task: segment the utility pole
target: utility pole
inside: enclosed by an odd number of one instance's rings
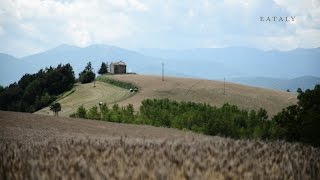
[[[162,81],[164,81],[164,63],[162,61]]]
[[[223,93],[225,96],[225,76],[224,79],[224,93]]]

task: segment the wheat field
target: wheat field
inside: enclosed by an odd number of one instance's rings
[[[217,136],[212,137],[171,129],[146,126],[130,125],[88,120],[55,117],[22,113],[4,112],[0,110],[0,179],[320,179],[320,149],[295,143],[275,142],[264,142],[257,140],[234,140]]]
[[[224,82],[219,81],[198,79],[170,77],[165,77],[165,81],[162,81],[161,76],[141,75],[114,75],[108,77],[114,79],[133,83],[140,87],[139,93],[118,103],[121,105],[133,104],[136,109],[140,108],[141,101],[145,99],[162,98],[167,98],[180,101],[189,101],[201,103],[207,103],[213,106],[221,106],[226,103],[236,105],[243,109],[252,110],[257,110],[260,108],[266,109],[271,116],[282,110],[285,107],[295,104],[297,101],[296,94],[268,89],[248,86],[226,82],[224,87]]]

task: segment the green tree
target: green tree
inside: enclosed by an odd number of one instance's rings
[[[93,69],[91,65],[91,62],[88,62],[86,67],[85,67],[84,71],[82,71],[79,75],[79,80],[82,84],[89,83],[93,81],[94,81],[95,77],[95,72],[94,74]]]
[[[84,71],[93,71],[92,65],[90,61],[89,61],[86,66]]]
[[[54,112],[54,116],[58,116],[58,112],[61,111],[61,107],[60,103],[54,103],[50,105],[50,110]]]
[[[320,134],[319,130],[320,126],[320,85],[316,85],[313,90],[309,90],[309,89],[304,92],[299,88],[298,91],[299,95],[298,96],[298,104],[290,106],[283,110],[275,116],[274,115],[273,121],[275,121],[280,128],[278,131],[283,135],[285,140],[292,141],[299,141],[311,144],[316,146],[320,146]]]
[[[87,111],[82,104],[80,107],[79,106],[76,113],[76,117],[81,118],[86,118]]]
[[[102,75],[103,74],[107,74],[108,72],[108,68],[106,63],[102,62],[101,66],[98,72],[98,74]]]
[[[19,111],[26,112],[33,112],[47,106],[55,100],[56,96],[72,88],[75,81],[74,73],[70,64],[63,65],[59,64],[56,68],[50,67],[44,70],[40,69],[37,73],[33,74],[26,74],[22,76],[18,83],[14,83],[3,89],[0,93],[0,109],[3,110]]]
[[[101,115],[98,111],[98,110],[97,106],[94,106],[90,108],[86,114],[86,118],[90,119],[94,119],[97,120],[101,119]]]
[[[302,129],[301,131],[302,135],[301,140],[302,138],[302,142],[309,143],[318,146],[320,146],[320,130],[319,132],[320,126],[320,84],[317,84],[313,90],[306,90],[306,91],[299,94],[298,97],[299,103],[298,101],[299,112],[298,110],[299,117],[302,122]]]

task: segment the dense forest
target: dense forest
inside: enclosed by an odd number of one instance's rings
[[[249,139],[284,140],[291,142],[302,142],[320,146],[320,134],[318,130],[320,127],[320,85],[318,85],[312,90],[308,90],[304,92],[300,91],[298,97],[299,101],[297,105],[290,106],[284,109],[272,118],[269,118],[266,110],[262,109],[249,111],[240,109],[235,105],[225,104],[221,107],[213,107],[207,104],[190,102],[179,102],[167,99],[147,99],[143,101],[139,112],[135,113],[132,105],[120,107],[116,104],[109,108],[104,103],[100,107],[94,106],[88,110],[82,106],[78,108],[77,112],[70,116],[75,117],[100,120],[123,123],[145,124],[149,125],[175,128],[184,130],[188,130],[209,135],[216,135],[234,138]]]
[[[63,65],[59,64],[56,68],[51,67],[39,70],[36,74],[25,74],[16,84],[16,82],[6,87],[0,89],[0,109],[3,110],[15,111],[28,112],[34,112],[42,108],[47,106],[55,100],[58,95],[66,91],[70,90],[73,86],[75,82],[75,78],[73,69],[70,64]]]

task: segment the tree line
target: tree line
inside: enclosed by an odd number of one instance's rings
[[[61,105],[57,103],[50,104],[55,101],[58,95],[62,93],[71,89],[76,81],[74,74],[73,67],[69,64],[64,65],[60,64],[55,68],[50,66],[49,68],[41,69],[36,73],[32,74],[26,74],[22,76],[18,82],[15,82],[6,87],[0,86],[0,110],[14,111],[27,112],[34,112],[38,110],[51,104],[52,106],[52,111],[57,115],[58,111],[61,110]],[[96,76],[94,72],[90,61],[89,61],[83,71],[79,73],[79,77],[78,81],[83,84],[88,83],[94,81]],[[102,63],[98,73],[102,75],[108,73],[108,64],[103,62]]]
[[[27,74],[23,75],[21,79],[17,82],[13,83],[8,86],[1,89],[0,94],[0,109],[3,110],[13,111],[30,112],[34,112],[42,108],[47,106],[55,100],[58,95],[66,91],[70,90],[73,86],[75,82],[74,71],[70,64],[62,65],[61,64],[56,67],[57,68],[51,67],[39,70],[36,74]]]
[[[320,85],[318,85],[312,90],[300,91],[298,97],[298,101],[297,105],[290,106],[284,109],[272,118],[269,118],[266,110],[262,109],[249,111],[241,109],[234,105],[225,104],[221,107],[214,107],[204,103],[184,102],[179,102],[174,100],[164,99],[147,99],[142,101],[139,112],[135,113],[132,105],[120,107],[115,103],[110,109],[105,103],[98,106],[94,106],[87,110],[83,106],[79,107],[75,113],[70,116],[75,117],[100,120],[122,123],[144,124],[156,126],[169,127],[201,133],[208,135],[216,135],[240,139],[285,140],[291,142],[301,142],[319,146],[320,144],[320,135],[319,131],[320,125]]]

